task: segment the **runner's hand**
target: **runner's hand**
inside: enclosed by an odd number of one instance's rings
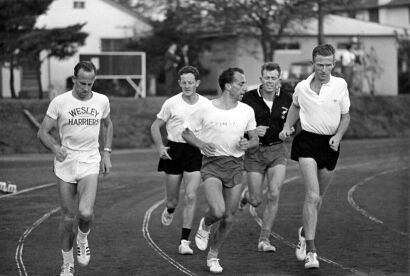
[[[241,137],[239,143],[238,142],[238,147],[241,151],[242,150],[246,151],[249,147],[249,143],[248,139],[247,139],[243,137]]]
[[[110,156],[111,153],[107,152],[104,151],[102,159],[102,171],[104,175],[109,174],[110,170],[112,167],[111,163]]]
[[[269,127],[267,126],[259,125],[261,126],[257,126],[256,128],[256,132],[259,137],[263,137],[266,133],[266,132]]]
[[[338,151],[341,139],[338,135],[335,135],[331,137],[329,141],[330,148],[334,151]]]
[[[212,143],[205,143],[200,147],[202,148],[200,148],[204,155],[207,156],[213,156],[216,150],[216,148],[214,144]]]
[[[167,159],[172,160],[172,159],[169,154],[168,152],[169,148],[169,147],[162,146],[159,150],[159,155],[161,159]]]
[[[63,147],[59,147],[56,151],[56,160],[60,162],[63,162],[66,158],[68,154],[66,149]]]

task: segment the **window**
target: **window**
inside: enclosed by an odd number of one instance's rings
[[[74,1],[73,4],[73,8],[76,9],[84,9],[85,7],[85,2],[83,1]]]
[[[103,52],[120,51],[125,51],[129,50],[128,47],[129,42],[130,44],[130,39],[127,38],[123,39],[113,39],[103,38],[105,39],[101,39],[101,49]]]
[[[377,8],[372,8],[368,10],[369,12],[369,20],[370,22],[374,22],[379,23],[379,9]]]
[[[277,48],[275,49],[280,50],[300,50],[300,44],[297,42],[290,42],[286,43],[278,43]]]

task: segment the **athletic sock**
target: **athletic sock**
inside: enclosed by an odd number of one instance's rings
[[[170,214],[174,213],[175,209],[176,208],[167,208],[167,212]]]
[[[189,240],[189,236],[191,231],[191,229],[187,228],[182,228],[181,235],[181,240],[187,240],[187,241]]]
[[[79,227],[78,229],[77,240],[80,242],[85,242],[87,239],[87,237],[90,232],[90,229],[87,233],[83,233],[80,229]]]
[[[305,235],[304,228],[302,228],[301,232],[301,236],[304,237],[305,237]]]
[[[203,221],[202,226],[201,225],[202,229],[203,229],[209,232],[211,230],[211,226],[213,225],[206,225],[205,220],[206,222],[206,216]]]
[[[63,264],[68,264],[66,263],[74,264],[73,249],[72,247],[70,250],[66,252],[67,251],[61,250],[63,258]]]
[[[218,256],[218,252],[211,249],[210,249],[207,256],[207,260],[211,259],[212,258],[217,258]]]
[[[316,251],[316,249],[315,245],[314,240],[306,240],[306,250],[307,252],[311,252],[315,253]]]
[[[259,242],[266,241],[264,242],[269,242],[269,238],[271,231],[266,229],[261,229],[260,235],[259,238]]]

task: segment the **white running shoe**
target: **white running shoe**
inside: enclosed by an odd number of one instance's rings
[[[269,241],[263,241],[265,240],[258,242],[258,251],[263,252],[275,252],[276,250],[275,246],[271,245]]]
[[[168,213],[167,208],[165,208],[163,212],[161,217],[161,221],[164,226],[168,226],[172,223],[173,217],[173,212],[172,214]]]
[[[317,257],[317,253],[312,252],[308,252],[306,257],[305,260],[305,269],[319,268],[319,262]]]
[[[304,261],[306,257],[306,241],[305,237],[302,237],[301,234],[303,227],[300,227],[298,231],[298,236],[299,240],[298,244],[296,248],[296,256],[297,260],[302,261]]]
[[[60,276],[73,276],[74,274],[74,264],[72,263],[66,263],[61,266],[61,269]]]
[[[203,229],[204,220],[204,216],[200,221],[199,226],[197,232],[195,236],[195,242],[197,247],[202,251],[206,250],[208,243],[210,231]]]
[[[222,273],[223,269],[219,263],[219,259],[217,258],[209,258],[211,259],[207,259],[207,265],[211,273]]]
[[[190,243],[192,242],[185,240],[181,240],[181,242],[178,249],[179,254],[186,255],[191,255],[193,254],[193,250],[190,247]]]
[[[87,266],[90,260],[91,255],[90,250],[87,239],[85,239],[85,242],[79,242],[77,238],[77,259],[78,263],[82,266]]]

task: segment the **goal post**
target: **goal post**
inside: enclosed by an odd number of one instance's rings
[[[80,60],[87,60],[93,62],[97,69],[97,74],[96,79],[125,79],[135,91],[135,98],[139,97],[144,98],[146,97],[146,56],[145,52],[102,52],[100,53],[80,54]],[[138,79],[138,82],[133,81]]]

